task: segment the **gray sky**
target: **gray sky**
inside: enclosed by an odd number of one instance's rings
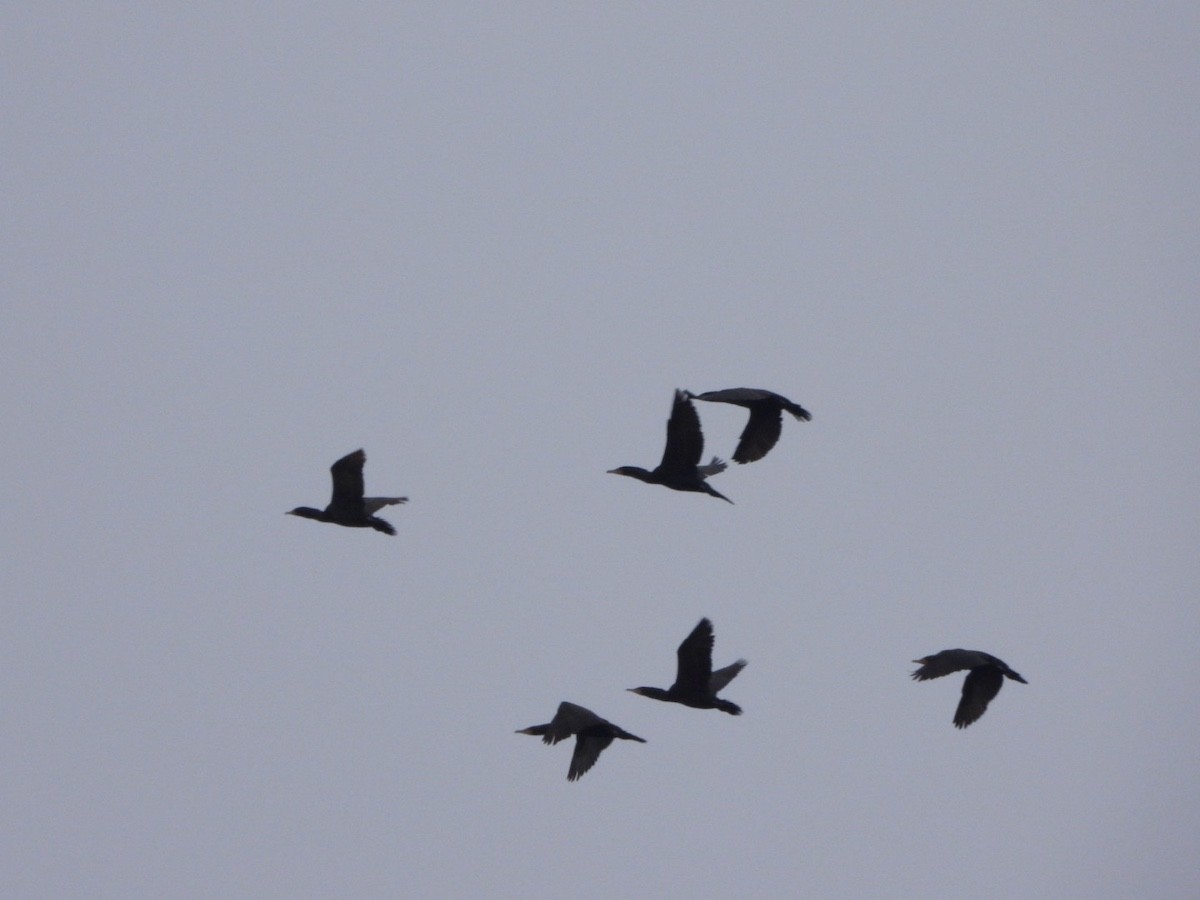
[[[1196,441],[1200,14],[1194,4],[806,5],[623,4],[306,6],[185,3],[148,6],[14,4],[2,13],[4,223],[0,357],[5,414],[0,721],[3,788],[0,891],[5,897],[432,896],[1195,897],[1200,891]],[[674,387],[776,389],[814,411],[765,459],[714,481],[736,506],[604,475],[616,465],[657,463]],[[671,683],[677,644],[702,615],[716,623],[716,662],[751,661],[724,693],[747,710],[740,719],[646,700],[622,689]],[[910,659],[957,645],[994,652],[1023,674],[969,730],[951,727],[961,677],[913,684]],[[368,493],[410,495],[410,505],[387,511],[397,538],[284,517],[285,509],[327,502],[329,463],[363,445]],[[561,699],[577,701],[650,741],[614,745],[580,783],[565,781],[570,752],[511,732],[548,719]],[[709,403],[700,407],[710,453],[731,454],[745,414]]]

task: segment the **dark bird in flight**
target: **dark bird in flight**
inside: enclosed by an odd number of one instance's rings
[[[555,744],[573,735],[577,737],[567,777],[569,781],[576,781],[595,764],[601,752],[617,738],[645,743],[644,739],[627,732],[583,707],[565,701],[560,703],[552,722],[517,730],[518,734],[541,735],[545,744]]]
[[[799,405],[778,394],[762,389],[735,388],[690,395],[701,400],[728,403],[748,408],[750,416],[733,457],[737,463],[744,464],[762,459],[775,445],[780,437],[782,426],[782,411],[786,411],[801,421],[811,421],[811,414]]]
[[[958,649],[949,649],[913,661],[922,667],[911,674],[915,680],[922,681],[940,677],[962,670],[969,670],[963,684],[962,695],[953,720],[956,728],[965,728],[980,718],[1000,690],[1005,677],[1026,684],[1026,680],[997,657],[981,651]]]
[[[731,702],[716,696],[748,663],[743,659],[714,672],[712,668],[712,654],[714,642],[713,628],[709,619],[703,618],[679,646],[677,652],[677,674],[674,684],[668,689],[653,687],[640,687],[627,689],[637,694],[661,701],[674,702],[698,709],[717,709],[733,715],[740,715],[743,709]]]
[[[714,456],[708,465],[700,466],[703,450],[703,436],[698,415],[686,391],[676,390],[671,414],[667,424],[667,438],[662,460],[652,472],[636,466],[622,466],[607,473],[629,476],[648,483],[662,485],[674,490],[705,493],[729,502],[733,502],[710,486],[706,479],[725,470],[726,463]]]
[[[389,535],[395,535],[395,530],[390,523],[374,515],[383,506],[407,503],[408,497],[364,497],[363,469],[366,458],[365,450],[359,449],[340,459],[331,466],[333,488],[330,503],[323,511],[308,507],[297,507],[287,514],[350,527],[369,527]]]

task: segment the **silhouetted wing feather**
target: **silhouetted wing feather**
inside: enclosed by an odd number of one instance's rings
[[[608,747],[614,740],[614,735],[601,727],[594,731],[590,730],[581,731],[577,736],[568,774],[568,780],[573,781],[578,779],[593,767],[602,751]]]
[[[743,464],[762,459],[777,443],[781,435],[782,426],[781,407],[768,401],[751,405],[749,419],[740,437],[738,446],[733,456],[734,461]]]
[[[722,690],[747,664],[747,660],[738,660],[735,663],[713,672],[709,680],[709,688],[712,694],[716,694]]]
[[[562,701],[554,717],[549,725],[546,737],[549,743],[556,743],[587,728],[606,723],[603,719],[591,711],[574,703]]]
[[[659,468],[669,471],[692,471],[699,465],[703,452],[703,436],[698,414],[685,391],[676,390],[672,411],[667,424],[667,436],[663,456]]]
[[[954,723],[957,728],[964,728],[979,719],[986,710],[989,704],[997,695],[1003,683],[1004,675],[999,669],[991,666],[985,666],[971,670],[964,681],[961,699],[955,714]]]
[[[360,449],[340,459],[331,466],[331,471],[333,486],[330,507],[351,507],[362,504],[364,490],[363,469],[366,458],[365,450]]]
[[[962,651],[945,651],[930,657],[918,670],[912,672],[912,676],[915,680],[922,681],[945,676],[978,665],[983,661],[972,655],[967,655]],[[948,654],[957,654],[964,653],[963,657]]]
[[[364,514],[371,515],[386,506],[407,503],[408,497],[372,497],[363,499],[362,505]]]
[[[677,650],[677,674],[674,688],[687,692],[707,692],[712,673],[712,653],[714,642],[714,636],[711,621],[706,618],[701,620],[679,646]]]

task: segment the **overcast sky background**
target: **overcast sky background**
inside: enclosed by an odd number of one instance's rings
[[[1196,564],[1200,15],[1195,4],[781,4],[329,5],[15,4],[0,14],[4,157],[0,387],[4,397],[0,676],[0,893],[7,897],[728,896],[1193,898],[1200,894],[1200,666]],[[812,423],[788,421],[772,455],[713,481],[736,505],[605,475],[613,466],[659,462],[673,389],[773,388],[812,410]],[[724,694],[746,709],[741,718],[650,701],[622,689],[671,683],[677,644],[703,615],[716,623],[716,663],[751,661]],[[1022,674],[967,731],[951,726],[962,676],[914,684],[910,659],[958,646],[994,652]],[[290,507],[327,503],[331,462],[362,446],[368,494],[408,494],[410,504],[385,511],[398,537],[284,517]],[[616,743],[578,784],[565,781],[570,752],[512,732],[547,720],[569,698],[650,741]],[[729,456],[745,418],[734,406],[699,404],[709,452]]]

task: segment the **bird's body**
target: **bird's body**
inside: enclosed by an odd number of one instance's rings
[[[568,773],[568,781],[577,780],[595,764],[601,752],[617,738],[645,743],[644,739],[625,731],[585,708],[563,700],[550,723],[520,729],[516,733],[541,736],[545,744],[555,744],[571,736],[576,735],[576,742]]]
[[[1027,683],[1023,677],[998,658],[982,651],[958,649],[950,649],[915,660],[922,667],[911,674],[914,679],[920,681],[941,677],[962,670],[969,670],[963,684],[961,699],[953,720],[956,728],[965,728],[980,718],[997,695],[1006,677],[1022,683]]]
[[[406,503],[408,497],[364,497],[363,469],[366,459],[365,451],[360,449],[340,459],[330,467],[333,485],[330,503],[323,511],[309,507],[297,507],[287,514],[350,527],[369,527],[392,536],[396,532],[390,523],[373,514],[385,506]]]
[[[712,670],[712,655],[714,636],[711,621],[704,617],[677,648],[677,676],[671,688],[640,687],[627,690],[643,696],[667,702],[673,702],[700,709],[717,709],[733,715],[740,715],[742,711],[738,705],[716,696],[748,663],[743,659],[716,671]]]
[[[776,393],[762,389],[744,388],[735,388],[689,395],[700,400],[729,403],[747,408],[751,415],[740,437],[738,446],[733,456],[735,463],[744,464],[761,459],[773,448],[779,439],[782,427],[782,412],[786,410],[799,421],[811,421],[811,414],[801,406]]]
[[[667,424],[667,438],[662,460],[653,471],[634,466],[624,466],[609,470],[609,474],[625,475],[648,483],[661,485],[674,490],[705,493],[732,503],[729,499],[714,489],[706,479],[725,470],[727,464],[714,456],[709,464],[701,466],[700,461],[703,455],[703,436],[698,415],[686,391],[676,390],[671,414]]]

